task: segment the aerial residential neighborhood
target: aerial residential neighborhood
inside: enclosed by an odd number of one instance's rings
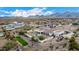
[[[8,7],[2,10],[8,10],[8,13],[8,14],[12,15],[12,16],[7,15],[7,16],[4,14],[7,14],[6,12],[0,14],[0,41],[0,51],[78,51],[79,49],[79,14],[76,12],[66,12],[66,10],[72,10],[70,9],[75,10],[79,8],[62,8],[64,7],[60,8],[56,8],[52,7],[48,8],[50,12],[47,12],[46,8],[33,8],[33,9],[29,7],[26,7],[24,11],[20,10],[19,9],[21,9],[23,9],[18,7],[16,8],[14,8],[18,10],[14,11],[10,14],[9,12],[10,10],[14,10],[14,9],[10,7],[9,9]],[[56,9],[56,13],[55,13],[54,15],[50,9]],[[33,10],[30,10],[32,11],[27,10],[28,8]],[[59,11],[57,11],[57,10],[61,10]],[[57,13],[57,12],[61,12],[59,13]],[[5,16],[1,16],[2,15],[3,15]],[[1,10],[0,12],[2,12]],[[40,11],[37,11],[38,10]]]

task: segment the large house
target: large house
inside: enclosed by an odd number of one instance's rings
[[[71,38],[74,33],[70,31],[55,31],[53,32],[55,36],[63,36],[65,38]]]
[[[42,34],[49,36],[52,36],[53,35],[53,31],[51,29],[47,28],[44,28],[40,29],[35,29],[34,31],[37,36],[41,35]]]
[[[68,38],[72,37],[72,36],[74,33],[70,31],[66,30],[61,31],[57,30],[52,31],[54,30],[47,28],[49,29],[35,29],[34,31],[35,33],[33,34],[36,34],[38,36],[42,34],[49,36],[53,36],[57,37],[62,36],[66,38],[67,36]]]

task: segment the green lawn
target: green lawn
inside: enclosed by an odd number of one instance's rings
[[[14,38],[24,46],[28,45],[28,43],[19,36],[17,36]]]

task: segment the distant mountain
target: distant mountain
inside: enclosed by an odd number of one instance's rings
[[[51,17],[60,18],[79,18],[79,12],[71,12],[65,11],[67,12],[64,12],[60,13],[62,12],[57,12],[50,15],[42,15],[30,16],[27,18],[37,18],[35,17],[39,18],[42,17],[49,18],[47,17],[53,18]]]
[[[66,18],[79,18],[79,12],[65,12],[61,13],[57,12],[51,15],[48,16],[53,17]]]

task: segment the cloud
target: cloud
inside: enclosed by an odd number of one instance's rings
[[[15,16],[22,16],[24,14],[22,13],[26,11],[20,10],[16,10],[10,13],[12,14],[10,15]]]
[[[40,15],[38,16],[43,15],[48,15],[53,13],[50,11],[46,11],[45,13],[46,8],[34,8],[31,10],[17,10],[11,13],[12,16],[19,16],[26,17]]]
[[[42,15],[46,15],[44,16],[49,15],[53,14],[52,13],[52,11],[47,11],[47,9],[45,8],[34,8],[30,10],[18,10],[18,9],[14,11],[0,11],[1,15],[4,16],[12,16],[21,17],[19,16],[24,17],[26,17],[40,15],[38,16]],[[1,12],[2,12],[2,13],[1,14]]]

